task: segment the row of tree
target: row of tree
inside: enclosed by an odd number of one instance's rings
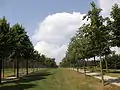
[[[101,72],[102,79],[102,83],[104,83],[103,77],[102,64],[102,59],[101,59],[103,56],[106,57],[112,52],[110,49],[110,48],[115,46],[119,47],[120,45],[120,9],[116,3],[112,8],[111,12],[110,13],[110,17],[103,17],[101,14],[102,9],[97,7],[93,1],[91,4],[91,10],[83,17],[83,21],[85,19],[87,19],[88,23],[81,26],[74,36],[72,37],[67,50],[66,55],[60,64],[60,66],[66,66],[70,67],[71,65],[72,67],[79,66],[81,62],[83,66],[84,64],[84,69],[86,72],[86,68],[85,68],[87,64],[86,61],[87,61],[91,58],[94,58],[94,66],[96,66],[96,62],[95,57],[99,57]],[[107,60],[104,61],[107,62]]]
[[[1,84],[2,76],[2,70],[4,74],[4,66],[6,62],[11,62],[15,65],[15,69],[17,69],[17,79],[19,76],[19,63],[24,61],[25,63],[26,61],[26,66],[25,64],[26,70],[26,74],[28,74],[28,70],[29,64],[40,64],[36,66],[40,67],[39,66],[39,65],[43,65],[45,67],[55,67],[57,66],[55,62],[55,59],[53,58],[49,58],[42,54],[38,53],[38,51],[34,50],[34,47],[27,34],[24,27],[22,25],[18,24],[18,23],[12,26],[10,26],[10,22],[9,24],[6,19],[4,18],[6,17],[4,17],[0,19],[0,82]],[[5,66],[10,68],[9,66]]]

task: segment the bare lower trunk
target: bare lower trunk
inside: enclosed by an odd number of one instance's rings
[[[37,71],[39,71],[39,65],[37,63]]]
[[[84,58],[84,74],[86,78],[86,62]]]
[[[88,63],[88,59],[87,57],[86,67],[90,66],[89,65]],[[87,70],[87,69],[86,68],[86,70]]]
[[[28,75],[28,60],[26,60],[26,75]]]
[[[96,68],[96,60],[94,55],[94,71]]]
[[[14,60],[13,62],[13,66],[14,72],[14,76],[16,76],[16,65],[14,64],[16,64]]]
[[[2,59],[0,57],[0,85],[2,82]]]
[[[2,76],[4,80],[4,58],[2,61]]]
[[[102,84],[104,87],[104,82],[103,71],[102,66],[101,55],[100,56],[100,63],[101,75]]]
[[[37,66],[37,71],[39,71],[39,68]]]
[[[109,72],[108,68],[107,57],[105,54],[105,62],[106,68],[106,72]]]
[[[19,61],[17,60],[16,64],[17,62],[17,67],[16,65],[17,69],[17,78],[19,78]]]
[[[33,62],[32,69],[33,67],[33,73],[35,70],[34,64]]]
[[[73,66],[73,72],[74,70],[74,64]]]
[[[77,71],[78,73],[79,69],[77,66]]]

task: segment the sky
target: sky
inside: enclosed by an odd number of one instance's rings
[[[16,23],[19,23],[23,25],[28,33],[29,36],[34,45],[34,48],[40,52],[38,53],[41,53],[46,55],[49,57],[53,57],[55,58],[57,63],[59,63],[65,55],[66,50],[70,39],[78,29],[81,25],[87,22],[85,19],[83,22],[82,17],[88,12],[86,11],[90,10],[90,2],[94,1],[98,7],[102,8],[103,10],[101,14],[104,16],[109,16],[110,8],[111,10],[112,5],[116,3],[120,5],[120,0],[0,0],[0,17],[1,19],[4,15],[7,19],[9,23],[10,21],[11,26]]]

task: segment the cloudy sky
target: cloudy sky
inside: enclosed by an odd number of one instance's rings
[[[70,39],[82,24],[86,22],[87,21],[82,21],[82,17],[86,14],[89,9],[90,11],[90,7],[89,3],[92,1],[95,1],[96,5],[101,8],[103,9],[102,14],[104,16],[109,16],[109,14],[111,7],[114,3],[120,4],[120,0],[0,0],[0,17],[5,16],[6,16],[7,19],[11,24],[12,25],[18,22],[19,23],[23,24],[23,25],[28,33],[34,45],[34,48],[40,52],[50,57],[54,57],[56,58],[56,62],[59,63],[64,56],[67,48],[68,43]]]

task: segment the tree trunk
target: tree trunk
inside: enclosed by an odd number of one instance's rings
[[[39,68],[37,66],[37,71],[39,71]]]
[[[73,67],[73,72],[74,70],[74,65],[72,65]]]
[[[77,66],[77,72],[79,72],[79,68]]]
[[[105,55],[105,62],[106,68],[106,72],[109,72],[108,67],[107,59],[107,55]]]
[[[39,71],[39,66],[37,62],[37,71]]]
[[[19,60],[17,60],[16,64],[17,62],[17,67],[16,65],[17,69],[17,78],[19,78]]]
[[[16,76],[16,70],[15,61],[13,61],[13,66],[14,72],[14,76]]]
[[[0,57],[0,85],[2,82],[2,59]]]
[[[4,80],[4,58],[2,61],[2,76]]]
[[[94,64],[96,67],[96,60],[94,55]]]
[[[28,75],[28,58],[26,61],[26,75]]]
[[[102,84],[104,87],[104,82],[103,71],[102,66],[101,55],[100,56],[100,63],[101,75]]]
[[[115,69],[117,69],[116,60],[114,64]]]
[[[86,67],[89,67],[88,60],[88,59],[87,57]],[[86,68],[86,70],[87,70],[87,69]]]
[[[33,73],[35,71],[34,62],[32,65]]]
[[[96,68],[96,60],[94,55],[94,71]]]
[[[86,62],[84,58],[84,74],[86,78]]]

